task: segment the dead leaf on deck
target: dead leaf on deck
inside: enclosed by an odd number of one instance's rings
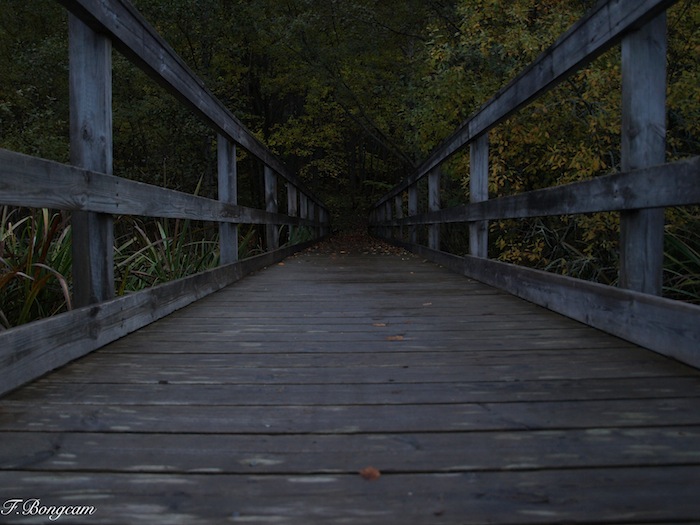
[[[387,326],[386,323],[381,323],[377,322],[379,323],[373,323],[373,326],[378,327],[385,327]]]
[[[377,480],[381,476],[381,472],[377,468],[370,466],[360,469],[359,473],[363,479],[370,481]]]
[[[396,335],[392,336],[389,336],[385,339],[388,341],[402,341],[404,340],[404,336],[400,335]]]

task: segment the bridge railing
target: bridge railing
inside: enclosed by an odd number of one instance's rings
[[[700,157],[665,164],[666,12],[675,0],[646,0],[624,2],[603,0],[445,140],[416,171],[381,198],[371,210],[370,227],[374,233],[466,275],[653,350],[700,367],[700,307],[660,297],[663,256],[664,207],[700,204]],[[619,42],[622,49],[622,172],[587,181],[488,200],[489,153],[488,131]],[[621,214],[619,287],[608,286],[488,259],[488,221],[505,219],[582,214],[612,210]],[[440,208],[440,165],[468,146],[470,158],[470,203],[445,209]],[[440,250],[440,224],[466,222],[469,226],[469,255],[459,256]],[[428,228],[427,246],[418,243],[417,227]],[[427,204],[427,211],[419,212],[419,199]],[[418,184],[427,177],[427,184]]]
[[[0,205],[71,210],[73,253],[73,303],[77,308],[67,313],[0,332],[0,395],[227,285],[246,274],[280,260],[307,244],[280,246],[280,227],[306,228],[315,240],[329,233],[329,213],[324,204],[230,113],[127,0],[59,0],[69,12],[70,96],[70,166],[0,149]],[[218,135],[218,201],[125,179],[112,174],[112,47],[124,55],[199,116]],[[220,267],[115,299],[113,240],[113,215],[127,215],[211,221],[219,224]],[[264,165],[265,210],[237,205],[236,148],[241,148]],[[266,233],[266,253],[237,261],[239,224],[265,225]],[[279,185],[286,185],[286,214],[278,211]]]

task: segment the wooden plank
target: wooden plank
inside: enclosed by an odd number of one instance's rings
[[[227,204],[214,200],[125,179],[119,177],[73,167],[5,150],[0,148],[0,202],[10,205],[87,211],[114,214],[175,218],[232,223],[263,224],[274,222],[285,224],[312,225],[313,222],[281,214],[274,214],[252,208]]]
[[[427,381],[407,383],[345,383],[321,384],[317,383],[284,385],[223,383],[203,384],[145,383],[129,382],[128,378],[118,382],[101,383],[95,378],[90,382],[72,382],[52,374],[41,381],[27,385],[3,398],[3,404],[47,405],[116,405],[227,406],[236,405],[259,406],[276,406],[283,402],[287,406],[374,404],[392,405],[401,404],[453,404],[458,402],[481,403],[487,402],[496,403],[515,400],[522,402],[668,398],[700,398],[700,380],[695,374],[682,375],[597,378],[592,377],[522,381],[473,381],[461,380],[439,384]]]
[[[679,375],[678,369],[661,365],[657,362],[638,363],[629,371],[621,361],[580,364],[575,372],[571,372],[571,364],[561,363],[546,364],[544,359],[534,365],[515,364],[469,365],[453,366],[448,369],[437,367],[412,367],[398,363],[394,366],[373,367],[369,366],[337,367],[330,366],[308,367],[274,367],[206,366],[193,357],[191,366],[162,366],[155,370],[142,369],[137,366],[119,366],[114,369],[124,376],[119,382],[127,382],[131,384],[150,384],[162,382],[169,384],[255,384],[262,385],[329,384],[346,383],[359,384],[395,384],[432,383],[436,385],[466,381],[522,381],[596,378],[641,377],[669,377]],[[76,363],[70,370],[56,372],[50,380],[80,383],[106,383],[115,382],[114,373],[91,364]]]
[[[552,310],[626,340],[700,369],[700,324],[696,323],[700,315],[699,306],[599,284],[501,262],[465,256],[464,258],[415,245],[411,249],[421,255],[433,259],[455,271],[460,271],[465,275]],[[394,242],[398,245],[408,248],[406,243]]]
[[[156,31],[127,0],[59,0],[69,11],[98,32],[107,34],[115,47],[186,105],[195,111],[219,133],[231,141],[241,146],[296,186],[301,189],[321,207],[322,204],[308,189],[299,178],[289,172],[273,154],[205,87],[203,83]]]
[[[339,474],[262,476],[214,475],[207,473],[180,475],[167,474],[57,473],[46,475],[31,472],[11,471],[0,473],[0,484],[14,494],[46,494],[42,502],[58,506],[84,503],[96,507],[89,523],[114,523],[114,517],[135,524],[171,523],[175,520],[190,523],[240,522],[297,523],[313,520],[325,523],[361,522],[365,524],[408,523],[473,525],[491,522],[512,524],[595,523],[671,523],[691,522],[697,518],[700,466],[662,468],[580,469],[564,471],[497,472],[415,475],[406,474],[386,475],[374,482],[367,482],[357,474],[345,475]],[[26,523],[27,516],[10,516],[8,523]]]
[[[513,218],[566,215],[611,211],[691,205],[700,202],[700,156],[633,171],[602,176],[594,179],[494,199],[484,202],[458,206],[391,222],[395,225],[407,225],[426,224],[435,222],[452,223]]]
[[[574,72],[592,61],[621,40],[626,34],[656,17],[674,4],[677,0],[640,0],[636,2],[626,2],[602,0],[585,16],[575,24],[520,74],[486,103],[473,115],[461,124],[455,132],[438,146],[413,174],[397,185],[377,202],[376,207],[402,192],[467,145],[525,105],[555,86]]]
[[[74,16],[69,16],[70,158],[72,165],[109,174],[112,174],[112,77],[111,42],[102,35],[95,32]],[[110,215],[76,211],[71,217],[72,233],[72,248],[73,304],[78,307],[86,306],[113,298],[115,293],[114,282],[114,244],[113,219]]]
[[[700,415],[697,398],[638,399],[599,400],[481,403],[375,405],[337,405],[331,406],[305,405],[251,406],[202,406],[194,407],[163,405],[134,407],[109,405],[91,406],[63,405],[59,413],[54,406],[28,406],[7,403],[0,414],[0,430],[5,431],[22,431],[29,428],[36,432],[94,432],[236,434],[335,434],[429,432],[477,432],[512,430],[552,430],[598,428],[619,428],[700,425]]]
[[[216,435],[155,433],[151,434],[65,433],[59,435],[35,432],[5,432],[8,445],[0,451],[0,469],[53,472],[77,472],[186,473],[206,471],[219,474],[286,474],[290,475],[355,474],[363,464],[357,464],[360,457],[368,465],[380,465],[383,475],[548,469],[668,465],[697,465],[700,457],[700,427],[683,427],[562,430],[525,432],[519,431],[398,434],[371,435],[365,434],[343,435]],[[116,464],[111,455],[121,459]]]
[[[144,291],[121,297],[103,303],[74,310],[48,319],[0,332],[0,368],[3,372],[3,381],[0,387],[1,395],[42,375],[154,321],[241,278],[251,272],[274,263],[307,245],[296,245],[161,285]]]

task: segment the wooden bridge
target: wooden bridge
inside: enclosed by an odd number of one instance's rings
[[[71,166],[0,150],[0,204],[72,210],[76,310],[0,333],[0,523],[505,523],[698,523],[700,509],[700,308],[659,297],[660,251],[664,207],[700,204],[699,157],[664,164],[664,12],[674,1],[602,2],[456,131],[420,168],[378,202],[370,218],[373,233],[391,243],[344,244],[340,238],[329,238],[328,212],[324,205],[227,111],[126,0],[59,0],[71,11]],[[623,50],[623,172],[587,182],[490,200],[486,192],[489,129],[619,41]],[[201,116],[219,135],[219,200],[212,200],[121,179],[111,174],[110,46],[125,54]],[[487,220],[581,213],[619,211],[622,217],[620,286],[614,288],[497,262],[487,257]],[[114,297],[111,218],[121,213],[219,222],[221,267],[124,297]],[[439,201],[439,165],[468,146],[471,154],[471,203],[444,210]],[[241,147],[265,165],[266,210],[237,205],[236,149]],[[265,225],[268,252],[250,259],[236,259],[239,223]],[[440,224],[469,223],[470,255],[441,251]],[[279,228],[309,228],[317,243],[292,244]],[[423,186],[428,209],[418,209]]]

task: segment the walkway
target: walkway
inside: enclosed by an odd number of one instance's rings
[[[41,500],[0,516],[0,523],[48,523],[48,507],[66,505],[72,512],[95,507],[91,516],[62,516],[57,523],[173,524],[236,523],[470,524],[475,523],[683,523],[700,521],[700,378],[698,372],[403,253],[351,253],[307,251],[246,279],[11,394],[0,402],[0,499]]]

